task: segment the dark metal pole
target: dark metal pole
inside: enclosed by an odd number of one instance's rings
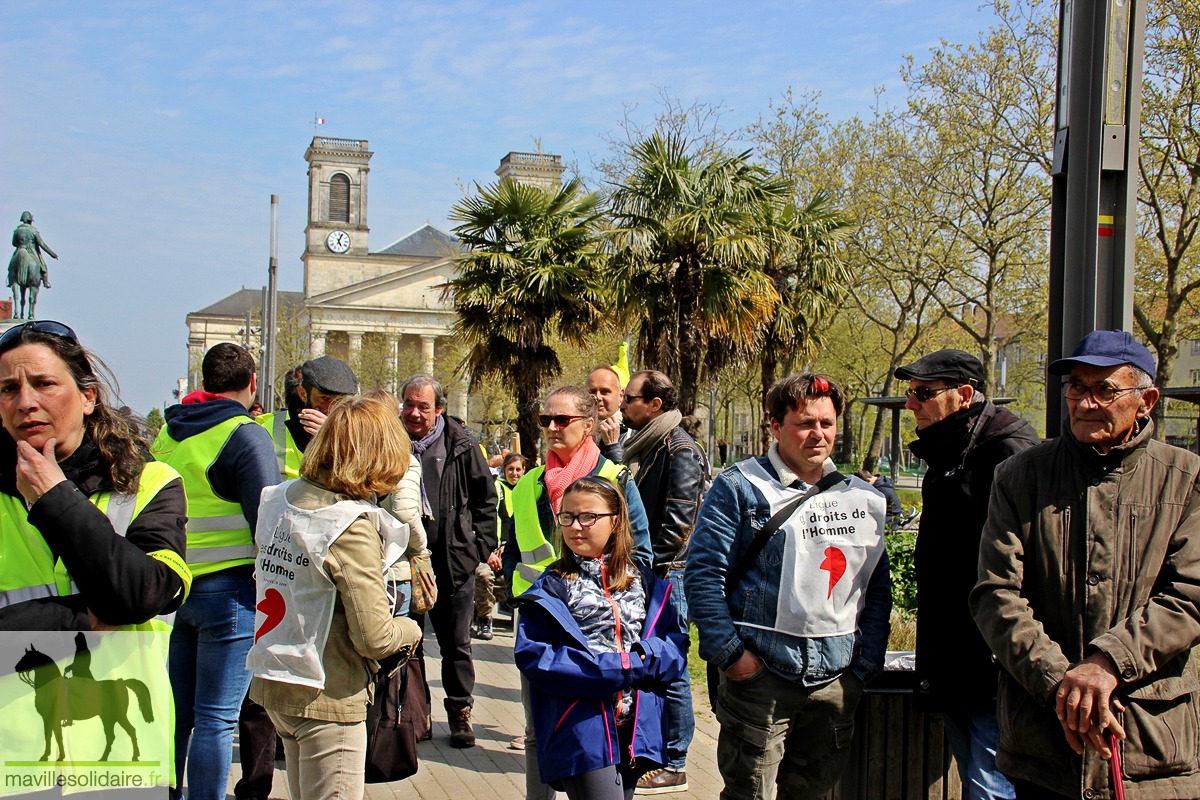
[[[893,485],[896,484],[898,472],[898,463],[901,455],[900,446],[900,412],[894,409],[890,409],[892,434],[892,451],[890,461],[890,475]]]
[[[267,390],[264,402],[264,413],[274,412],[274,378],[276,374],[277,304],[278,300],[277,283],[278,260],[277,253],[278,195],[271,194],[271,205],[270,252],[267,295],[268,318],[264,320],[264,360],[267,365]]]
[[[259,375],[259,383],[258,398],[264,409],[264,414],[268,404],[267,396],[273,394],[267,360],[267,328],[266,321],[269,315],[268,288],[264,285],[261,289],[260,314],[260,339],[258,351]]]
[[[1145,0],[1060,0],[1060,28],[1057,100],[1052,185],[1047,363],[1067,355],[1083,336],[1096,329],[1132,330],[1132,313],[1136,196]],[[1046,374],[1047,436],[1057,435],[1066,409],[1058,389],[1060,378]]]

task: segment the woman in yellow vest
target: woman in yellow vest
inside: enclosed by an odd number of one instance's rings
[[[475,617],[471,630],[471,637],[490,641],[493,637],[492,610],[496,602],[506,602],[510,596],[511,574],[503,571],[502,560],[504,548],[503,543],[484,561],[479,563],[475,571]],[[513,514],[512,493],[516,485],[526,472],[527,464],[524,456],[515,452],[507,452],[501,462],[501,477],[496,478],[495,483],[497,495],[497,531],[502,532]]]
[[[648,564],[652,561],[647,518],[640,496],[627,468],[603,457],[592,435],[598,422],[598,410],[594,397],[581,387],[565,386],[554,390],[547,396],[539,420],[544,430],[547,444],[546,465],[529,470],[515,487],[512,496],[513,516],[504,523],[504,569],[512,574],[512,593],[515,598],[526,590],[559,555],[551,544],[557,512],[563,491],[574,480],[587,475],[601,475],[621,487],[629,507],[635,545],[635,559]]]
[[[583,476],[600,475],[620,487],[627,503],[634,540],[634,558],[640,564],[652,567],[652,554],[646,513],[635,483],[626,467],[603,458],[593,435],[598,421],[598,409],[594,397],[582,387],[566,386],[554,390],[546,398],[539,421],[544,430],[547,446],[546,465],[529,470],[515,487],[512,495],[513,517],[504,523],[504,570],[512,576],[512,595],[519,604],[519,597],[560,554],[551,543],[563,493],[570,484]],[[509,747],[526,750],[527,797],[544,796],[547,791],[540,783],[530,714],[528,682],[522,677],[522,697],[526,714],[526,737],[515,740]]]
[[[35,321],[12,328],[0,336],[0,415],[5,433],[0,434],[0,628],[26,630],[100,630],[146,622],[179,606],[191,576],[184,562],[186,502],[181,480],[174,470],[149,459],[128,420],[110,409],[105,385],[98,378],[91,359],[70,327],[53,321]]]

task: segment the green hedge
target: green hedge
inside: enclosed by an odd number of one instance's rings
[[[914,556],[916,537],[915,533],[904,532],[889,534],[885,539],[890,565],[894,609],[909,611],[915,610],[917,606],[916,582]]]

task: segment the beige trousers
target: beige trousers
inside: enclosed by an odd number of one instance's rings
[[[292,800],[362,800],[364,794],[365,758],[367,738],[365,722],[349,723],[308,719],[267,710],[282,740],[286,757],[289,790]]]

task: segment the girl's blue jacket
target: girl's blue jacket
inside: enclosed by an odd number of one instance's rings
[[[549,568],[521,597],[520,616],[515,645],[515,663],[531,684],[531,702],[541,781],[547,783],[613,765],[629,764],[635,759],[646,759],[659,767],[666,761],[663,720],[666,685],[686,672],[688,635],[680,629],[666,583],[643,566],[641,576],[647,594],[646,618],[641,637],[626,653],[599,653],[592,651],[568,607],[566,580]],[[614,694],[621,690],[635,690],[632,747],[621,754],[615,722]]]

